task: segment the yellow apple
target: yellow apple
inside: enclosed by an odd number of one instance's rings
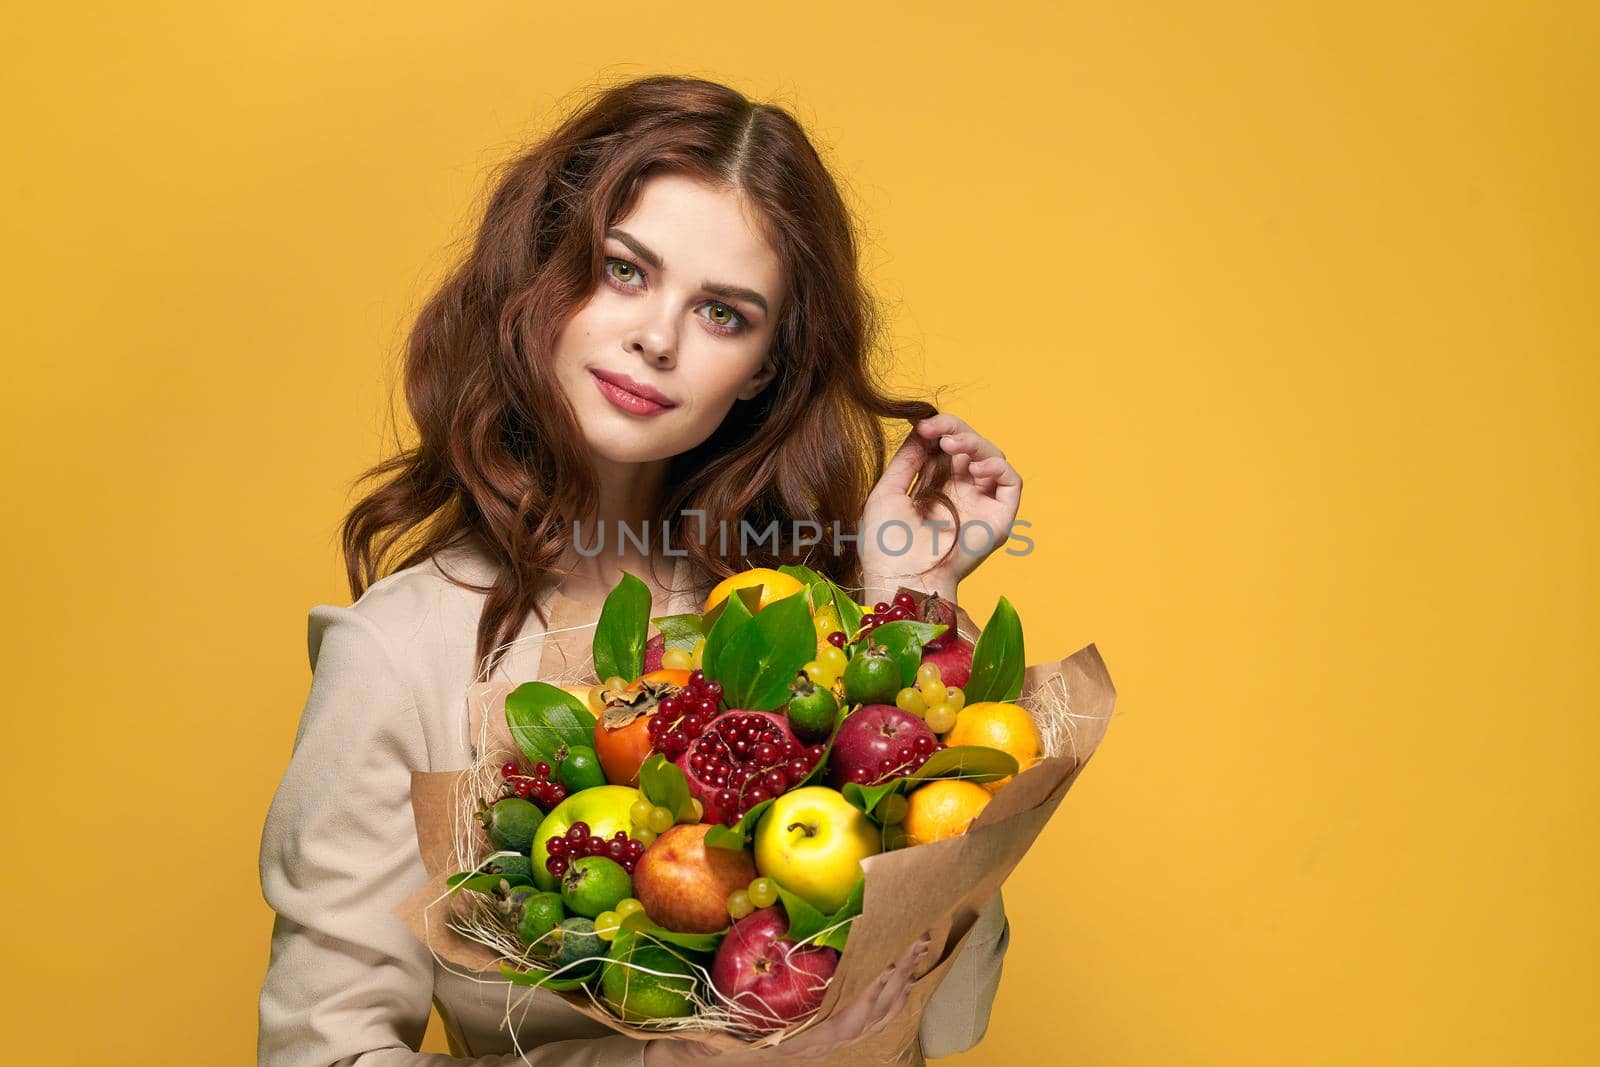
[[[808,786],[785,793],[774,800],[753,836],[757,871],[771,878],[827,915],[838,910],[862,875],[861,860],[882,851],[878,827],[837,790],[820,786]]]

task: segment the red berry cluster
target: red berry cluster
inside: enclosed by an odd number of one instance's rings
[[[921,767],[933,753],[948,748],[945,742],[938,741],[930,734],[920,734],[911,742],[901,744],[890,757],[883,757],[878,762],[875,774],[867,769],[860,767],[852,769],[848,777],[850,781],[863,785],[879,785],[896,778],[906,777]]]
[[[873,612],[865,614],[862,618],[862,625],[865,629],[864,633],[869,634],[878,626],[891,621],[916,619],[916,601],[910,593],[902,592],[896,595],[892,602],[878,601],[873,606]]]
[[[621,864],[631,876],[646,847],[642,842],[631,839],[626,831],[618,830],[610,840],[589,833],[590,828],[584,821],[573,822],[565,835],[552,836],[546,840],[547,859],[546,866],[548,873],[558,878],[564,875],[571,862],[586,856],[605,856]]]
[[[568,792],[565,785],[551,777],[552,771],[549,764],[541,761],[534,766],[532,775],[524,775],[517,763],[509,762],[501,768],[507,794],[527,799],[547,811],[566,799]]]
[[[716,788],[715,805],[721,813],[738,817],[763,800],[780,795],[804,779],[824,754],[824,744],[806,746],[789,736],[773,721],[760,715],[731,713],[720,717],[688,759],[695,778]]]
[[[717,716],[723,695],[723,687],[720,682],[707,680],[702,670],[696,669],[691,674],[686,685],[675,694],[661,701],[646,727],[653,749],[675,760],[687,750],[691,741],[700,736],[713,718]]]

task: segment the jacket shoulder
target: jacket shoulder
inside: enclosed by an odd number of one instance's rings
[[[348,608],[318,605],[311,610],[308,631],[308,652],[314,666],[327,628],[338,622],[352,623],[378,638],[395,659],[402,660],[424,628],[439,621],[441,613],[479,610],[487,588],[494,580],[494,565],[480,551],[454,548],[444,549],[415,564],[398,570],[374,583]]]

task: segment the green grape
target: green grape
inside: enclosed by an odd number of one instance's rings
[[[772,906],[778,899],[777,889],[770,879],[763,877],[759,877],[750,883],[747,892],[749,900],[754,907],[759,908]]]
[[[647,826],[650,815],[655,806],[646,798],[641,795],[632,805],[630,809],[630,817],[634,825],[642,827]]]
[[[926,713],[927,705],[920,691],[913,687],[904,687],[897,692],[895,702],[898,707],[911,714],[921,717]]]

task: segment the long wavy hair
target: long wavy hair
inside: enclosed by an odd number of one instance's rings
[[[796,118],[781,107],[755,103],[723,84],[685,77],[652,75],[600,90],[543,138],[501,167],[468,252],[425,303],[407,339],[402,385],[418,442],[362,473],[354,484],[377,482],[349,511],[340,530],[348,581],[355,599],[380,578],[471,538],[500,565],[492,587],[460,585],[486,595],[477,633],[477,660],[490,672],[532,611],[547,625],[538,599],[570,543],[573,520],[589,515],[598,485],[576,418],[549,365],[559,330],[601,284],[603,233],[631,209],[646,178],[667,171],[740,192],[758,209],[791,284],[772,344],[778,374],[756,398],[738,401],[708,440],[671,460],[655,526],[706,572],[722,578],[746,567],[802,561],[779,545],[734,559],[721,557],[713,530],[807,521],[853,531],[890,454],[884,420],[916,421],[938,413],[932,402],[890,396],[879,382],[879,317],[861,277],[856,229],[838,187]],[[845,586],[859,585],[859,557],[852,542],[804,562]],[[936,500],[955,513],[945,489],[951,459],[938,450],[911,495],[924,510]],[[704,511],[705,544],[684,511]]]

